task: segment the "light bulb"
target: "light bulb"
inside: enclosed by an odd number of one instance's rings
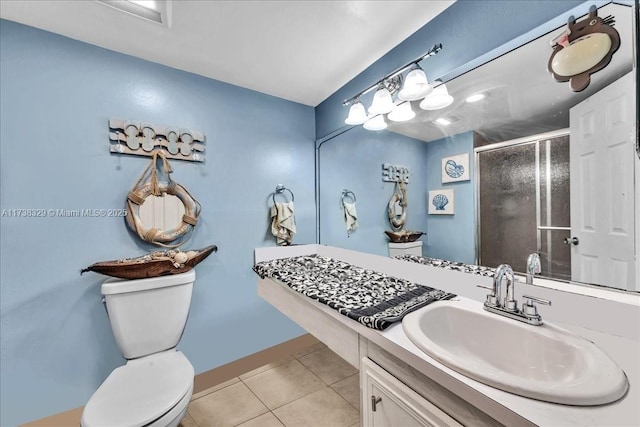
[[[363,127],[368,130],[377,131],[385,129],[387,127],[387,123],[385,121],[383,116],[381,115],[376,115],[368,120],[364,123]]]
[[[388,114],[387,119],[397,122],[402,122],[410,120],[414,118],[416,114],[412,109],[410,102],[404,102],[396,107],[392,112]]]
[[[345,123],[349,125],[359,125],[364,123],[367,119],[367,117],[365,109],[361,102],[357,101],[351,105],[348,116],[345,120]]]

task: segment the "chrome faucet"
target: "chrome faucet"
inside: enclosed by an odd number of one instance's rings
[[[538,253],[532,253],[527,257],[526,270],[526,284],[533,284],[533,275],[541,273],[541,264],[540,257]]]
[[[543,324],[541,316],[537,313],[537,308],[534,303],[535,302],[547,305],[551,305],[550,301],[531,296],[523,295],[526,300],[522,310],[518,309],[518,304],[514,297],[515,293],[515,277],[511,266],[507,264],[502,264],[495,269],[493,284],[492,288],[482,285],[476,286],[489,289],[493,292],[485,297],[484,309],[490,312],[504,316],[533,325],[538,326]],[[531,254],[527,262],[527,283],[529,283],[529,271],[532,276],[536,269],[536,257],[538,269],[540,265],[538,254]],[[503,300],[501,292],[503,280],[506,280],[506,294]]]
[[[494,276],[493,291],[496,297],[497,306],[502,307],[507,310],[513,311],[517,309],[517,303],[514,298],[515,277],[511,266],[507,264],[502,264],[496,268]],[[506,294],[503,300],[501,300],[501,285],[504,279],[506,279]]]

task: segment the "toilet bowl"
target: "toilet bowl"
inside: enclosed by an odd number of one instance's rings
[[[90,398],[84,409],[81,421],[82,427],[174,427],[178,425],[186,413],[193,391],[194,368],[184,354],[175,348],[181,337],[187,319],[195,273],[191,270],[184,274],[136,280],[110,279],[104,282],[101,289],[114,336],[118,345],[127,361],[125,365],[115,369]]]

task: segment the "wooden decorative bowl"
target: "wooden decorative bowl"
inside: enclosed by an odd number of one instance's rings
[[[398,243],[413,242],[419,239],[423,235],[426,233],[422,232],[418,232],[406,230],[396,231],[398,232],[390,231],[384,231],[393,243]]]
[[[202,249],[188,252],[195,252],[187,261],[182,264],[178,264],[168,256],[154,258],[150,255],[145,255],[141,257],[117,260],[99,262],[81,270],[81,274],[88,271],[92,271],[109,276],[126,279],[139,279],[163,276],[167,275],[180,274],[189,271],[213,252],[217,252],[217,246],[212,245]]]

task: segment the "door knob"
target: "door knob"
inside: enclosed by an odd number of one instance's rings
[[[568,237],[564,239],[564,243],[568,245],[576,245],[576,247],[579,243],[579,239],[576,237]]]

